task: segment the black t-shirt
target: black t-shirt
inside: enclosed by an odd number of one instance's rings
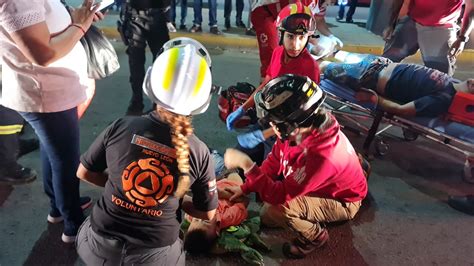
[[[434,69],[428,68],[420,65],[408,64],[399,64],[394,69],[385,89],[385,96],[390,99],[402,104],[414,101],[417,116],[421,116],[434,117],[447,112],[454,96],[456,92],[453,86],[454,81],[452,77],[447,74]]]
[[[102,196],[94,207],[91,216],[92,229],[103,236],[112,236],[134,244],[149,247],[161,247],[169,245],[175,242],[179,233],[179,223],[176,216],[176,212],[179,206],[179,200],[173,196],[179,175],[177,168],[176,155],[171,140],[170,127],[152,115],[140,117],[127,117],[116,120],[98,136],[87,152],[81,156],[81,163],[89,170],[95,172],[102,172],[107,168],[109,176]],[[217,194],[215,183],[214,163],[211,159],[208,147],[194,135],[189,137],[191,190],[193,194],[193,203],[196,209],[203,211],[214,210],[217,206]]]

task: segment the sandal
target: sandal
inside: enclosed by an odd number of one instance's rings
[[[306,257],[310,253],[316,249],[321,247],[329,240],[329,235],[327,229],[323,229],[316,239],[312,241],[299,237],[295,239],[290,243],[287,242],[283,244],[282,251],[285,256],[291,259],[301,259]]]

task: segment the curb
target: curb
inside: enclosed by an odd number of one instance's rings
[[[170,33],[170,38],[183,37],[193,38],[207,46],[230,47],[240,49],[259,49],[255,37],[249,37],[228,33],[224,33],[221,35],[216,35],[208,33],[196,33],[177,32],[173,33]],[[344,44],[344,51],[380,55],[383,51],[383,46],[374,45],[352,44]],[[474,63],[474,49],[466,49],[458,56],[457,61]],[[108,38],[120,40],[120,36],[116,28],[110,27],[101,27],[102,30]],[[415,56],[417,59],[421,58],[420,52],[418,51]]]

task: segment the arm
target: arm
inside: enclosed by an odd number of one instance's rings
[[[81,162],[78,169],[76,174],[78,178],[91,184],[102,187],[105,187],[106,182],[108,179],[108,175],[105,171],[103,172],[95,172],[88,170]]]
[[[415,105],[413,101],[402,105],[386,99],[379,95],[378,98],[378,106],[379,106],[385,111],[393,114],[405,116],[415,116],[416,114],[416,110]]]
[[[287,173],[282,181],[265,178],[264,173],[261,168],[255,166],[246,173],[246,179],[245,184],[241,186],[242,192],[251,191],[258,192],[263,201],[275,205],[282,204],[291,200],[297,197],[314,191],[331,176],[335,173],[335,170],[331,163],[326,159],[313,154],[314,155],[308,155],[300,160],[304,160],[304,162],[295,162],[294,165],[288,166],[286,168]],[[311,158],[306,157],[311,156]]]
[[[331,36],[332,34],[325,20],[325,18],[326,17],[322,16],[315,15],[314,18],[316,22],[316,27],[318,31],[322,34],[326,36]]]
[[[202,211],[198,210],[195,208],[191,197],[187,195],[185,195],[185,196],[182,203],[182,208],[184,212],[195,218],[206,220],[211,220],[213,219],[215,215],[216,209],[211,210],[207,211]]]
[[[395,28],[396,22],[398,18],[399,14],[404,2],[404,0],[393,0],[391,8],[390,18],[388,22],[388,24],[385,28],[383,32],[383,36],[384,40],[386,40],[390,39],[392,35]]]
[[[93,5],[91,0],[85,0],[83,5],[79,8],[71,12],[72,25],[78,25],[76,26],[69,26],[62,32],[54,36],[51,35],[45,21],[35,24],[13,32],[9,33],[12,39],[18,46],[24,55],[32,62],[42,66],[46,66],[63,57],[70,52],[83,35],[83,30],[87,31],[91,24],[97,10],[98,4]]]
[[[451,45],[449,53],[449,57],[455,58],[463,51],[465,43],[466,43],[472,30],[474,26],[473,19],[474,21],[474,0],[465,0],[465,8],[463,17],[462,22],[461,30],[459,31],[457,40]]]

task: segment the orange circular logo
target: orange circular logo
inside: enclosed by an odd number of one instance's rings
[[[170,173],[166,165],[154,158],[150,158],[146,159],[142,159],[137,162],[130,163],[122,173],[122,184],[126,197],[135,204],[142,207],[151,207],[155,206],[159,203],[162,203],[170,194],[171,196],[174,189],[174,178]]]

